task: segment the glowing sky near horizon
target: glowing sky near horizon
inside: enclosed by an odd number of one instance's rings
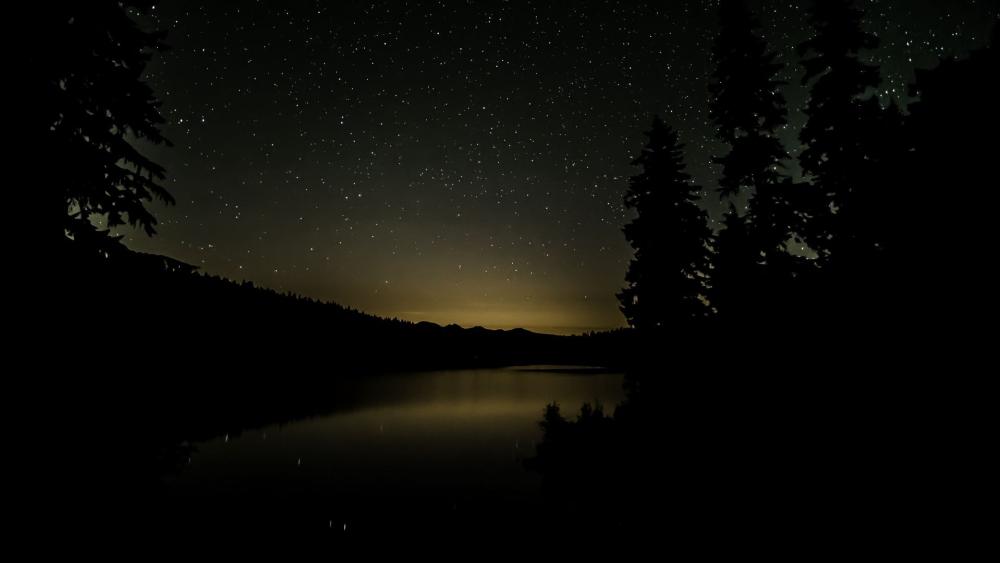
[[[130,246],[186,260],[211,273],[408,320],[567,332],[623,326],[615,297],[631,253],[619,229],[629,219],[621,200],[653,113],[662,115],[687,142],[689,170],[706,190],[705,204],[716,217],[723,206],[714,194],[712,156],[720,152],[707,118],[707,85],[716,1],[473,2],[206,2],[170,0],[158,4],[143,24],[168,31],[171,50],[155,56],[147,76],[164,104],[165,132],[175,145],[146,151],[169,170],[166,185],[178,202],[173,208],[153,207],[160,220],[158,237],[130,236]],[[999,10],[992,2],[896,2],[862,1],[884,45],[874,56],[883,66],[883,97],[903,97],[914,66],[931,66],[939,57],[983,46]],[[758,2],[765,33],[786,63],[793,125],[803,102],[794,48],[808,34],[801,2]],[[788,133],[789,150],[794,153],[794,126]]]

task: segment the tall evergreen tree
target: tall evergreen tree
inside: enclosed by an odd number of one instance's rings
[[[723,0],[720,7],[720,31],[714,41],[713,54],[717,64],[709,89],[713,97],[710,104],[712,118],[718,129],[718,137],[733,148],[728,154],[714,160],[724,168],[720,183],[722,196],[729,196],[751,191],[759,186],[778,183],[781,176],[778,167],[788,156],[775,133],[787,123],[786,101],[780,89],[785,83],[775,78],[785,65],[777,62],[777,54],[769,51],[766,42],[757,34],[760,24],[748,9],[744,0]]]
[[[798,158],[803,171],[811,181],[813,195],[809,206],[810,227],[805,234],[808,245],[817,252],[821,264],[826,265],[833,259],[854,260],[863,245],[873,249],[877,241],[871,240],[873,233],[867,233],[865,217],[876,194],[863,192],[882,188],[872,184],[883,148],[891,145],[884,142],[895,116],[881,108],[877,98],[865,95],[880,84],[879,67],[862,61],[861,52],[878,47],[878,37],[863,30],[863,12],[855,7],[853,0],[823,0],[815,2],[809,13],[809,20],[814,29],[813,37],[798,46],[805,72],[802,84],[811,85],[810,96],[805,112],[808,119],[799,136],[804,148]]]
[[[97,230],[92,220],[101,219],[108,228],[129,224],[153,235],[157,221],[145,204],[155,199],[169,204],[174,201],[160,183],[165,170],[138,151],[135,140],[156,144],[166,143],[160,129],[163,122],[156,96],[142,77],[151,53],[162,48],[162,34],[143,31],[132,18],[130,12],[148,7],[147,1],[59,3],[40,7],[35,15],[46,35],[29,54],[28,88],[36,104],[29,118],[29,152],[47,176],[34,195],[43,225],[37,241],[48,248],[61,247],[68,238],[107,245],[112,239],[109,230]]]
[[[753,299],[753,289],[748,282],[760,274],[759,253],[755,254],[748,231],[748,222],[746,217],[738,212],[734,204],[730,203],[729,209],[724,215],[722,228],[715,237],[714,246],[715,253],[713,263],[712,278],[711,304],[723,320],[746,318],[750,313],[748,308]]]
[[[706,276],[710,267],[710,233],[706,212],[697,205],[700,189],[685,171],[683,148],[676,133],[657,116],[647,134],[649,141],[633,164],[642,167],[642,172],[631,178],[625,200],[626,206],[638,214],[623,230],[636,253],[626,273],[627,287],[618,294],[622,311],[631,326],[646,333],[688,327],[707,318],[709,311],[705,300]]]
[[[793,187],[782,171],[782,162],[788,158],[777,132],[787,124],[786,100],[780,90],[784,83],[776,77],[783,67],[758,32],[760,25],[743,0],[724,0],[720,6],[720,31],[715,40],[713,52],[717,65],[709,89],[713,96],[710,109],[720,139],[731,147],[729,154],[713,159],[723,167],[720,182],[720,197],[742,196],[748,199],[745,217],[738,217],[733,206],[725,222],[731,228],[740,228],[723,236],[729,243],[720,246],[718,253],[743,252],[744,256],[716,256],[719,263],[727,263],[713,277],[713,302],[717,305],[728,302],[732,310],[745,308],[734,303],[734,295],[743,295],[763,306],[770,305],[793,270],[793,260],[787,251],[787,244],[795,230],[795,214],[788,197]]]

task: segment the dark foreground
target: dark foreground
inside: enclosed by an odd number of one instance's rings
[[[315,470],[315,460],[303,455],[303,467],[290,467],[295,448],[290,446],[284,475],[298,475],[285,490],[254,485],[256,471],[268,480],[267,460],[231,474],[218,473],[195,490],[180,487],[189,458],[210,453],[227,433],[231,442],[258,440],[264,429],[296,428],[308,435],[325,413],[350,411],[363,385],[330,386],[305,383],[265,394],[247,390],[267,385],[234,385],[228,395],[175,397],[176,403],[161,402],[165,394],[123,397],[113,411],[97,412],[61,434],[55,451],[54,484],[38,497],[57,496],[35,516],[55,530],[65,522],[77,522],[73,532],[99,538],[110,530],[148,546],[177,538],[240,539],[303,537],[338,545],[382,545],[396,541],[441,542],[448,545],[487,542],[546,542],[552,545],[659,545],[671,553],[732,554],[750,552],[794,556],[867,554],[889,556],[917,548],[952,553],[966,549],[961,540],[985,532],[986,523],[963,509],[986,493],[980,488],[990,455],[981,440],[983,415],[956,408],[961,400],[933,382],[898,379],[877,384],[856,377],[805,382],[764,374],[739,382],[706,377],[697,385],[632,373],[626,378],[625,399],[600,411],[563,403],[561,412],[537,410],[544,434],[520,456],[507,458],[538,478],[539,489],[517,491],[483,482],[457,492],[448,479],[475,479],[468,452],[456,452],[452,463],[438,451],[443,478],[416,475],[428,466],[394,462],[355,476],[382,489],[327,489],[331,474]],[[390,463],[407,457],[392,449],[383,452]]]
[[[81,539],[107,548],[127,537],[146,549],[195,537],[217,540],[304,536],[338,544],[381,545],[411,540],[448,543],[544,541],[552,545],[655,545],[670,553],[781,553],[793,556],[960,552],[988,529],[976,510],[987,499],[995,418],[975,375],[983,372],[944,333],[867,323],[829,327],[825,334],[806,329],[774,331],[765,323],[755,330],[640,342],[626,334],[599,335],[577,340],[511,331],[499,333],[401,323],[177,271],[160,262],[150,269],[88,271],[71,260],[53,290],[51,305],[21,324],[26,356],[8,396],[24,400],[22,443],[10,450],[18,470],[16,515],[45,538]],[[400,488],[418,468],[398,460],[367,477],[385,488],[384,494],[323,491],[311,477],[286,490],[253,490],[253,464],[238,480],[191,496],[175,489],[195,445],[352,410],[367,379],[392,367],[427,368],[481,367],[528,362],[624,366],[628,371],[621,394],[601,411],[564,401],[559,412],[544,410],[550,398],[538,397],[537,416],[544,434],[515,460],[538,481],[538,495],[482,486],[468,495],[432,487]],[[111,328],[91,329],[94,315],[115,319]],[[459,456],[446,470],[468,477]],[[337,377],[328,375],[332,365],[346,366]]]

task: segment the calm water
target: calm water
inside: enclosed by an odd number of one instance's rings
[[[310,518],[337,527],[382,503],[405,512],[408,501],[420,510],[456,510],[477,504],[530,502],[539,495],[541,477],[523,468],[523,460],[534,455],[541,432],[538,424],[546,404],[558,401],[565,415],[574,416],[582,403],[599,401],[610,412],[623,397],[621,374],[579,373],[509,368],[501,369],[433,372],[372,377],[352,384],[351,399],[325,415],[224,436],[199,444],[182,470],[167,483],[170,495],[192,507],[211,507],[213,500],[250,507],[285,502],[313,513]]]

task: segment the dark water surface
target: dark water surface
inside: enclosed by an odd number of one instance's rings
[[[556,401],[571,419],[584,402],[603,404],[609,412],[623,399],[622,373],[540,367],[428,372],[376,376],[353,382],[349,401],[341,401],[327,414],[225,435],[197,444],[179,472],[168,477],[165,489],[177,523],[195,526],[328,528],[345,534],[357,530],[371,532],[382,525],[394,528],[461,525],[474,527],[478,517],[494,526],[509,514],[522,524],[539,505],[541,477],[525,468],[522,460],[535,455],[535,443],[542,438],[539,424],[545,405]]]

